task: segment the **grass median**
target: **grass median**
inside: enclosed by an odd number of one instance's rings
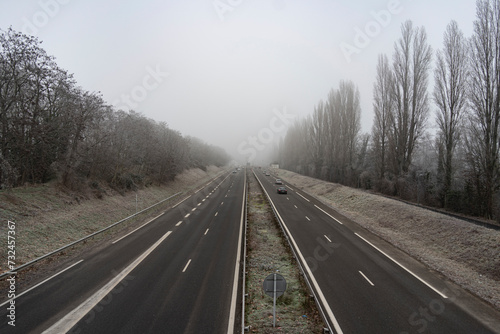
[[[246,302],[246,325],[250,327],[250,333],[322,333],[323,323],[315,304],[310,295],[287,243],[274,217],[270,206],[253,174],[249,170],[249,196],[247,242],[247,268],[246,291],[248,295]],[[262,286],[265,278],[271,273],[278,273],[284,277],[287,283],[287,289],[283,295],[276,300],[276,327],[273,329],[273,299],[265,294]]]

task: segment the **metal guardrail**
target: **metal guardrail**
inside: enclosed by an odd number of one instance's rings
[[[329,333],[335,333],[330,325],[329,319],[327,317],[312,285],[310,282],[302,263],[301,264],[300,258],[297,254],[295,249],[284,227],[279,215],[273,205],[270,206],[283,234],[284,235],[296,261],[307,285],[309,289],[313,295],[315,303],[317,306],[321,316],[324,322],[328,327]],[[270,204],[274,204],[273,203],[269,195],[265,189],[257,176],[254,171],[252,171],[260,186],[263,191],[266,195],[267,200]]]
[[[173,195],[134,214],[125,218],[87,236],[73,242],[57,249],[51,252],[39,257],[20,266],[10,271],[0,274],[0,278],[4,277],[8,275],[16,274],[20,270],[30,266],[37,262],[56,254],[66,249],[97,235],[106,231],[110,229],[115,226],[120,224],[164,202],[177,196],[183,192],[179,192]]]

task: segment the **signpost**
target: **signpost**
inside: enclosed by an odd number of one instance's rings
[[[286,290],[286,281],[284,277],[278,274],[274,273],[267,276],[263,283],[263,287],[264,291],[268,296],[273,297],[273,327],[275,327],[276,317],[275,312],[276,314],[276,298],[284,294]]]

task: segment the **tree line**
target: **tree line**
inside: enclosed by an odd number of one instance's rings
[[[154,183],[161,184],[173,179],[176,175],[187,168],[196,167],[204,169],[208,165],[223,166],[230,160],[224,149],[210,145],[196,138],[183,136],[177,131],[169,128],[166,123],[157,122],[133,111],[116,110],[104,101],[100,94],[86,91],[77,85],[72,76],[56,64],[54,57],[47,55],[37,38],[10,29],[4,31],[0,30],[0,188],[4,189],[27,184],[42,183],[57,179],[65,186],[76,189],[85,185],[103,182],[122,189],[130,189]]]
[[[434,52],[429,45],[425,28],[414,26],[411,20],[402,24],[400,37],[394,44],[392,55],[380,54],[378,58],[376,77],[373,88],[373,106],[374,116],[371,134],[361,134],[359,92],[355,84],[349,81],[340,82],[338,89],[332,89],[325,100],[318,102],[310,116],[295,123],[279,144],[279,162],[283,167],[300,173],[351,186],[361,187],[404,199],[468,214],[500,219],[499,195],[500,179],[499,161],[500,95],[500,0],[477,0],[473,35],[467,39],[455,21],[450,22],[445,31],[442,48]],[[434,75],[434,87],[429,87],[429,75]],[[435,128],[430,127],[430,116],[435,116]]]

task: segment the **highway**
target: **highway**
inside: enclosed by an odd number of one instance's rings
[[[468,333],[500,333],[500,320],[499,313],[478,301],[463,306],[466,292],[444,280],[407,255],[372,234],[312,197],[288,184],[283,184],[288,189],[288,194],[277,194],[275,181],[276,177],[266,176],[259,170],[255,170],[255,175],[260,181],[271,200],[279,218],[283,223],[293,245],[298,249],[299,256],[319,301],[323,308],[330,326],[335,333],[397,333],[401,334],[416,333]],[[477,306],[474,317],[467,309],[467,305]]]
[[[244,203],[246,187],[245,174],[243,170],[236,173],[226,173],[189,197],[179,199],[177,204],[131,233],[119,235],[98,251],[92,251],[48,280],[26,292],[19,291],[16,300],[16,327],[9,326],[5,320],[0,323],[0,333],[196,333],[232,333],[234,328],[238,328],[241,315],[241,290],[238,286],[240,279],[240,262],[244,216]],[[1,301],[0,318],[7,319],[7,301]]]

